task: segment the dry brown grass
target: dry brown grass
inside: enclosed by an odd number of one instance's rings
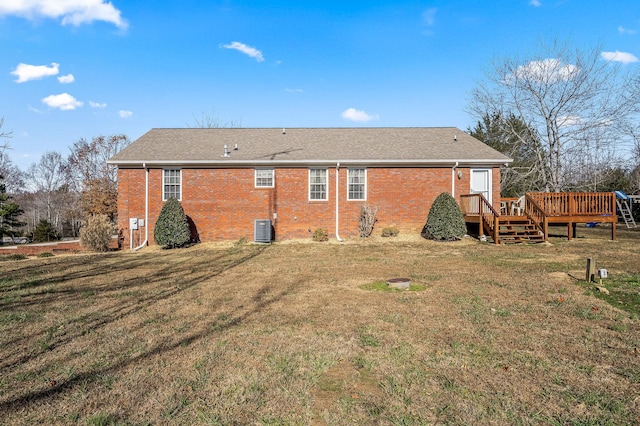
[[[618,242],[609,241],[607,229],[581,230],[577,240],[555,239],[548,245],[498,246],[469,239],[454,243],[437,243],[406,236],[334,243],[292,242],[267,246],[206,243],[186,249],[62,256],[0,262],[0,422],[8,424],[66,423],[96,424],[383,424],[629,424],[640,421],[640,320],[584,292],[585,257],[593,257],[612,274],[640,273],[640,233],[620,229]],[[364,289],[370,283],[395,277],[408,277],[427,288],[416,292],[377,292]]]

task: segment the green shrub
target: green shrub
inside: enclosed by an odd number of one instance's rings
[[[328,241],[328,234],[326,230],[321,228],[317,228],[314,232],[312,237],[313,241],[322,242]]]
[[[398,235],[399,234],[399,230],[395,227],[386,227],[382,229],[381,237],[394,237]]]
[[[80,231],[80,238],[82,245],[94,251],[101,252],[108,251],[111,240],[116,231],[114,224],[111,222],[106,214],[97,214],[99,215],[90,216]]]
[[[191,241],[191,234],[189,224],[180,201],[174,198],[169,198],[164,204],[154,228],[154,237],[155,243],[167,249],[187,246]]]
[[[61,239],[60,233],[46,220],[40,220],[33,233],[33,242],[43,242],[56,241]]]
[[[49,252],[43,252],[37,255],[38,258],[43,258],[52,257],[54,256],[53,253]]]
[[[429,211],[427,221],[423,231],[425,238],[444,241],[460,240],[467,233],[464,217],[458,205],[452,195],[446,192],[439,195],[434,201]]]

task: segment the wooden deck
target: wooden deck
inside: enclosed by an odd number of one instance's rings
[[[577,193],[527,193],[520,204],[517,199],[511,198],[502,199],[497,209],[492,205],[480,194],[461,195],[461,208],[467,222],[479,224],[481,234],[485,234],[491,236],[496,244],[511,242],[538,241],[548,241],[549,226],[566,226],[568,240],[576,236],[576,224],[581,223],[612,223],[612,240],[616,240],[616,225],[618,221],[616,210],[616,197],[614,192],[598,193]]]

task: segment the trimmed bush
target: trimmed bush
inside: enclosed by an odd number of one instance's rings
[[[439,195],[434,201],[430,209],[425,227],[423,231],[425,238],[443,241],[452,241],[461,239],[467,233],[464,217],[457,203],[451,194],[445,192]]]
[[[326,230],[321,228],[317,228],[314,232],[312,237],[313,241],[319,242],[323,242],[328,241],[328,234]]]
[[[114,225],[106,214],[99,214],[89,217],[80,231],[80,239],[82,245],[94,251],[101,252],[108,251],[112,236],[116,233],[116,229]]]
[[[189,224],[180,201],[174,198],[169,198],[165,203],[160,213],[154,229],[154,238],[156,243],[166,249],[181,247],[188,245],[191,241],[191,234]]]

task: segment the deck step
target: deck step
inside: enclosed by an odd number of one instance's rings
[[[535,243],[544,242],[545,238],[532,221],[526,217],[506,217],[500,221],[498,232],[498,238],[500,244]]]

